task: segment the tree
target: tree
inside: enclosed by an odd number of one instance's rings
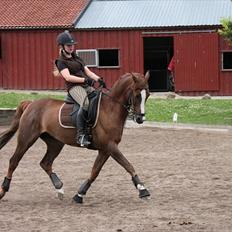
[[[232,19],[230,16],[229,18],[225,18],[221,19],[222,29],[219,30],[219,34],[221,35],[232,44]]]

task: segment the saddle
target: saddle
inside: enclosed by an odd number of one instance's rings
[[[78,111],[80,107],[81,106],[77,103],[75,101],[71,96],[69,93],[68,93],[64,101],[64,104],[60,107],[59,112],[59,124],[64,128],[76,128],[76,119]],[[89,100],[89,105],[88,116],[86,120],[87,131],[90,131],[90,135],[91,133],[91,129],[95,127],[98,119],[99,113],[100,102],[102,94],[102,92],[98,90],[96,90],[87,95],[87,96]]]

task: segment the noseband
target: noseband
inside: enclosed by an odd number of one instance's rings
[[[130,116],[134,119],[136,117],[144,117],[145,115],[144,113],[140,113],[135,110],[134,105],[134,100],[132,92],[131,92],[128,99],[127,109],[129,116]]]

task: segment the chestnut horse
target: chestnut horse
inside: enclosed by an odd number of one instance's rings
[[[139,193],[139,198],[145,198],[151,195],[141,182],[134,168],[121,152],[118,147],[122,136],[123,130],[129,111],[132,112],[134,120],[138,123],[143,123],[145,112],[145,103],[149,95],[148,85],[149,73],[147,72],[145,76],[138,73],[128,73],[124,75],[116,81],[111,90],[102,94],[99,111],[99,116],[96,126],[92,129],[93,141],[94,147],[98,150],[98,154],[94,163],[90,176],[80,187],[77,194],[73,198],[76,203],[83,203],[83,198],[90,186],[95,180],[107,159],[111,157],[119,163],[131,176],[134,184]],[[17,145],[16,149],[10,160],[7,174],[0,188],[0,200],[10,188],[10,184],[13,174],[25,152],[30,148],[39,137],[47,144],[47,151],[40,164],[50,178],[54,186],[58,193],[59,198],[62,199],[63,195],[63,184],[57,175],[52,169],[53,162],[60,152],[65,144],[73,146],[77,146],[75,139],[76,129],[64,128],[60,126],[58,119],[58,113],[63,101],[51,99],[42,99],[34,101],[27,101],[21,102],[17,109],[13,120],[9,129],[0,134],[0,149],[11,139],[18,129]]]

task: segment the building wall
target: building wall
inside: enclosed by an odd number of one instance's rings
[[[188,33],[188,35],[183,35],[183,33],[164,33],[144,34],[142,30],[107,31],[80,31],[74,32],[74,36],[78,39],[77,49],[93,49],[114,48],[119,49],[120,65],[118,68],[90,68],[104,78],[110,88],[116,80],[122,75],[127,72],[145,72],[144,67],[143,40],[143,36],[173,36],[174,40],[174,54],[177,55],[177,52],[185,51],[185,55],[182,59],[189,61],[190,66],[192,53],[188,53],[188,49],[202,51],[202,53],[195,54],[195,58],[199,57],[201,65],[207,67],[209,63],[213,63],[213,66],[218,66],[213,70],[205,68],[203,72],[201,68],[197,74],[191,71],[190,67],[177,64],[176,67],[179,72],[176,76],[177,86],[177,91],[185,95],[198,95],[207,92],[213,95],[232,95],[232,72],[221,71],[221,50],[232,50],[232,48],[221,38],[216,33],[212,34],[204,34],[204,36]],[[56,36],[61,31],[43,30],[22,30],[20,31],[1,31],[0,35],[2,43],[2,57],[0,60],[0,88],[9,89],[28,89],[32,90],[53,89],[64,89],[64,81],[60,78],[52,76],[54,58],[58,55],[58,49],[56,43]],[[204,50],[205,46],[209,52],[211,48],[215,51],[204,56]],[[191,48],[193,41],[197,41],[194,46],[197,46]],[[213,79],[208,80],[213,75]],[[195,40],[196,36],[199,39]],[[209,43],[209,38],[212,43]]]
[[[209,93],[213,95],[232,95],[232,72],[221,72],[221,49],[228,49],[228,44],[215,32],[200,32],[194,31],[186,33],[181,31],[175,33],[165,32],[160,33],[154,30],[150,30],[143,33],[145,31],[137,30],[138,31],[129,30],[127,31],[81,31],[76,33],[79,41],[79,49],[104,48],[118,48],[120,51],[120,68],[99,69],[95,68],[94,71],[105,77],[110,85],[121,75],[126,72],[135,71],[144,73],[144,71],[143,37],[163,37],[172,36],[174,39],[174,53],[177,59],[176,66],[176,91],[181,94],[186,95],[198,95],[206,93]]]
[[[93,71],[97,73],[101,76],[106,80],[108,85],[110,86],[122,75],[127,72],[137,72],[144,73],[143,66],[143,42],[142,37],[140,31],[87,31],[89,32],[83,31],[75,32],[78,42],[77,48],[80,49],[119,49],[119,61],[120,63],[118,68],[92,68]]]
[[[220,95],[232,95],[232,71],[221,71],[222,67],[222,51],[228,51],[232,52],[232,45],[230,45],[222,38],[220,38],[219,49],[219,68],[220,88]]]
[[[55,40],[57,32],[53,31],[32,30],[28,31],[20,30],[22,31],[4,31],[0,32],[1,36],[2,48],[2,54],[0,70],[2,74],[2,82],[0,82],[0,87],[7,89],[58,89],[63,88],[63,81],[53,77],[52,73],[54,60],[57,55],[58,51]]]

